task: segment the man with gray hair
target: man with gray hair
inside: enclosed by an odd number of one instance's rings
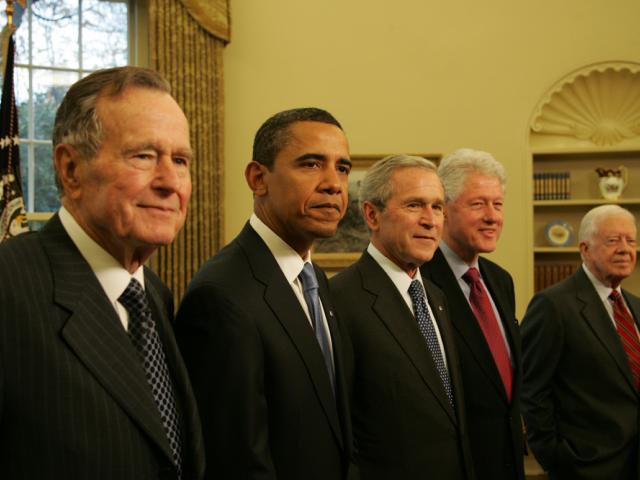
[[[524,480],[522,425],[520,415],[521,355],[518,325],[515,315],[515,298],[513,281],[509,273],[494,262],[479,255],[495,251],[503,226],[503,209],[506,178],[504,167],[489,153],[470,149],[460,149],[442,159],[438,171],[445,190],[445,215],[443,239],[431,262],[422,267],[422,274],[436,284],[447,295],[457,348],[459,353],[465,393],[469,436],[475,473],[479,479],[504,480]]]
[[[23,234],[0,245],[0,476],[4,479],[200,479],[204,472],[204,453],[196,402],[172,331],[173,303],[169,290],[144,264],[158,246],[171,243],[184,223],[191,191],[189,167],[192,156],[187,118],[169,92],[169,84],[155,71],[134,67],[121,67],[93,72],[70,87],[57,112],[54,125],[53,144],[54,165],[60,189],[62,207],[38,233]]]
[[[354,433],[358,448],[358,461],[363,480],[418,479],[460,480],[474,478],[467,443],[461,374],[443,293],[420,274],[419,266],[431,259],[440,239],[443,221],[443,191],[434,163],[420,157],[398,155],[384,158],[372,166],[361,183],[360,198],[361,210],[371,234],[370,244],[357,262],[330,280],[334,302],[340,321],[346,323],[352,341],[355,359],[354,375],[352,380]]]
[[[638,320],[640,313],[640,299],[621,288],[622,281],[633,273],[636,262],[636,220],[629,211],[617,205],[604,205],[591,209],[582,219],[579,235],[579,246],[583,263],[571,277],[535,295],[530,303],[522,324],[524,375],[522,402],[530,447],[552,480],[592,480],[637,479],[640,475],[638,464],[640,403],[640,339],[638,335]]]

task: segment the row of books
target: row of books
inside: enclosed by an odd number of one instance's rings
[[[534,268],[534,286],[536,292],[540,291],[563,280],[571,275],[575,272],[579,265],[578,263],[546,263],[544,264],[537,264]]]
[[[563,171],[561,172],[539,172],[533,174],[534,186],[534,200],[565,200],[571,198],[571,192],[570,171]]]

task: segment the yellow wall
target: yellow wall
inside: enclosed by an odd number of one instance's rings
[[[550,86],[573,70],[592,63],[611,60],[640,61],[640,3],[636,0],[540,0],[533,2],[501,0],[435,2],[428,0],[402,0],[394,2],[375,0],[232,0],[232,41],[225,51],[226,138],[226,240],[232,240],[251,213],[252,199],[243,177],[243,168],[250,159],[253,136],[260,123],[276,111],[299,106],[319,106],[329,110],[344,124],[353,153],[448,152],[463,146],[488,150],[504,163],[509,174],[504,234],[492,258],[510,271],[516,279],[518,310],[521,316],[532,292],[530,158],[528,147],[528,123],[536,102]]]

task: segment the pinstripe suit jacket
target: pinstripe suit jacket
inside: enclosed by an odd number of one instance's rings
[[[167,440],[139,358],[98,280],[65,231],[57,215],[39,232],[26,234],[0,245],[0,476],[4,479],[140,479],[177,478]],[[145,270],[146,291],[166,354],[182,419],[184,480],[201,478],[204,467],[201,433],[195,402],[170,325],[172,306],[170,292],[152,272]]]

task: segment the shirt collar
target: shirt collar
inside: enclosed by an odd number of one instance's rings
[[[588,268],[583,262],[582,267],[586,275],[593,285],[598,295],[604,303],[609,301],[609,296],[613,290],[615,290],[622,295],[620,286],[614,289],[600,281]]]
[[[306,262],[311,262],[311,255],[308,251],[305,259],[301,258],[299,254],[271,229],[254,213],[249,220],[251,226],[265,243],[278,264],[285,277],[289,283],[293,283],[301,272]]]
[[[442,239],[439,244],[439,247],[442,252],[456,279],[460,280],[463,276],[469,269],[469,268],[474,267],[480,272],[479,265],[477,256],[472,265],[469,265],[460,258],[457,253],[452,250]]]
[[[413,280],[417,280],[423,285],[419,267],[416,271],[416,276],[412,278],[402,269],[378,250],[372,243],[368,244],[367,251],[386,273],[400,292],[404,293],[408,292],[409,287]]]
[[[132,275],[113,257],[87,234],[71,214],[65,207],[61,207],[58,213],[62,224],[67,233],[80,252],[83,257],[93,271],[106,294],[112,304],[117,301],[126,288],[132,277],[136,278],[140,283],[144,290],[144,270],[142,265]]]

